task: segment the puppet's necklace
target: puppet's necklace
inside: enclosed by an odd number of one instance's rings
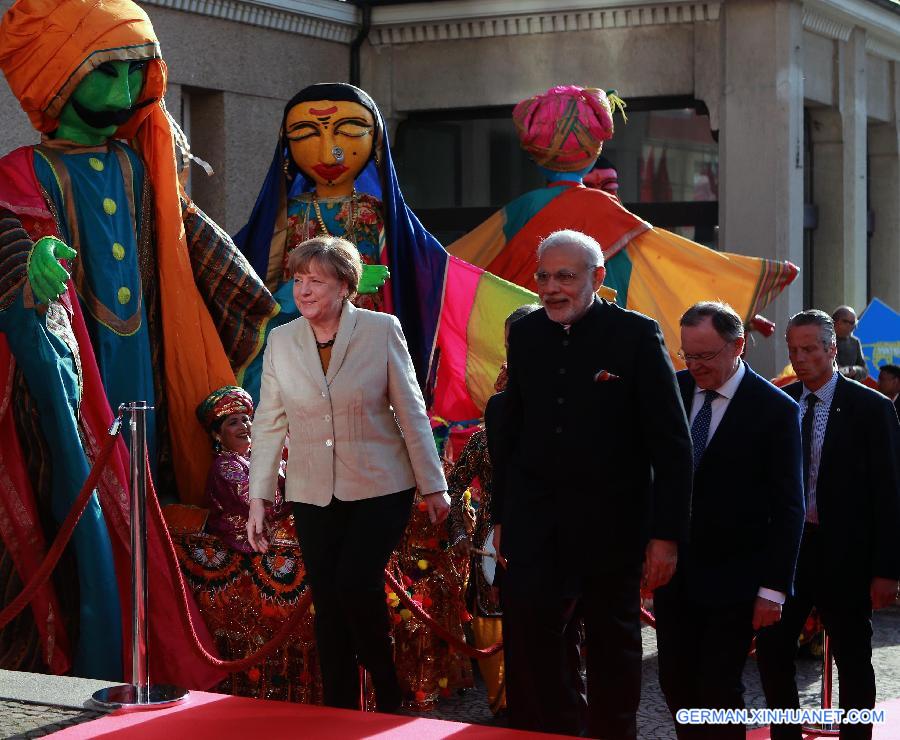
[[[359,206],[357,200],[357,193],[354,187],[351,196],[349,206],[348,218],[345,227],[344,238],[353,241],[350,235],[355,235],[355,228],[359,215]],[[318,225],[322,232],[326,235],[331,235],[322,215],[317,195],[314,191],[312,194],[312,202]]]

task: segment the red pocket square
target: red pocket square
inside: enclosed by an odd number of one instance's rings
[[[606,370],[600,369],[594,376],[594,382],[604,382],[620,380],[621,377]]]

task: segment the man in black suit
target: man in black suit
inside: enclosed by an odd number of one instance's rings
[[[506,447],[495,470],[495,541],[508,562],[502,590],[507,696],[511,727],[575,735],[585,731],[579,720],[579,698],[568,665],[565,631],[577,609],[585,620],[588,687],[588,735],[614,740],[635,738],[641,674],[639,593],[642,577],[648,589],[664,584],[674,572],[678,542],[687,534],[690,512],[691,458],[690,437],[672,366],[657,325],[650,319],[595,297],[605,275],[602,254],[596,241],[580,232],[562,231],[548,236],[538,248],[537,286],[543,309],[516,321],[510,329],[505,413]]]
[[[678,723],[678,710],[691,708],[744,709],[742,674],[755,630],[779,621],[786,595],[791,592],[804,519],[799,411],[797,403],[743,363],[744,329],[740,316],[727,304],[708,302],[694,305],[681,317],[681,355],[688,367],[676,375],[691,427],[694,459],[691,530],[689,542],[680,548],[676,573],[671,582],[654,593],[659,659],[659,680],[680,739],[743,740],[746,734],[743,724],[693,725]]]
[[[789,355],[799,381],[784,390],[800,402],[806,503],[806,520],[797,569],[794,595],[787,598],[780,622],[761,631],[757,638],[757,656],[762,683],[769,708],[797,708],[798,702],[794,663],[797,639],[811,609],[815,606],[829,636],[840,677],[840,703],[842,710],[872,708],[877,694],[871,658],[871,611],[894,602],[900,577],[900,475],[897,470],[900,423],[890,401],[880,394],[839,374],[835,368],[836,341],[833,320],[822,311],[808,310],[791,317],[786,332]],[[871,737],[872,725],[842,724],[840,735],[844,740]],[[772,740],[801,740],[801,728],[795,725],[772,725]]]
[[[499,391],[489,398],[485,408],[484,418],[489,457],[491,461],[492,471],[504,467],[502,457],[505,447],[503,443],[507,436],[505,427],[506,371],[505,365],[494,387]],[[578,717],[581,724],[585,721],[587,705],[584,695],[584,682],[581,672],[582,658],[579,626],[577,617],[569,623],[565,634],[568,670],[572,679],[572,685],[578,705]],[[536,304],[526,304],[515,309],[506,319],[504,325],[504,334],[505,346],[508,351],[510,325],[542,307]],[[505,563],[501,555],[500,566],[495,571],[494,586],[502,592]],[[491,504],[491,511],[497,511],[497,507],[503,505],[497,503],[498,499],[495,494]],[[497,490],[495,474],[492,492]],[[491,517],[495,522],[498,517]]]

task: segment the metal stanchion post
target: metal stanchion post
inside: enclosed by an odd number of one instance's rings
[[[832,709],[832,660],[829,635],[823,631],[823,670],[821,688],[821,709]],[[818,723],[803,726],[803,731],[816,736],[825,737],[835,737],[840,735],[839,725],[835,723]]]
[[[146,428],[146,413],[153,409],[143,401],[123,405],[129,413],[129,423],[131,447],[131,538],[132,560],[132,674],[131,683],[102,689],[92,695],[93,702],[108,709],[152,709],[171,705],[186,699],[188,690],[169,685],[154,685],[150,683],[148,655],[148,591],[146,554],[147,548],[146,505],[147,473],[145,464],[147,453]]]
[[[368,675],[366,669],[360,665],[359,671],[360,681],[360,709],[364,712],[368,711],[367,700],[367,695]]]

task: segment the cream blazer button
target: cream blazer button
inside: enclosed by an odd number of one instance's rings
[[[333,446],[333,440],[331,439],[327,439],[325,442],[325,446],[330,448],[331,447]]]

